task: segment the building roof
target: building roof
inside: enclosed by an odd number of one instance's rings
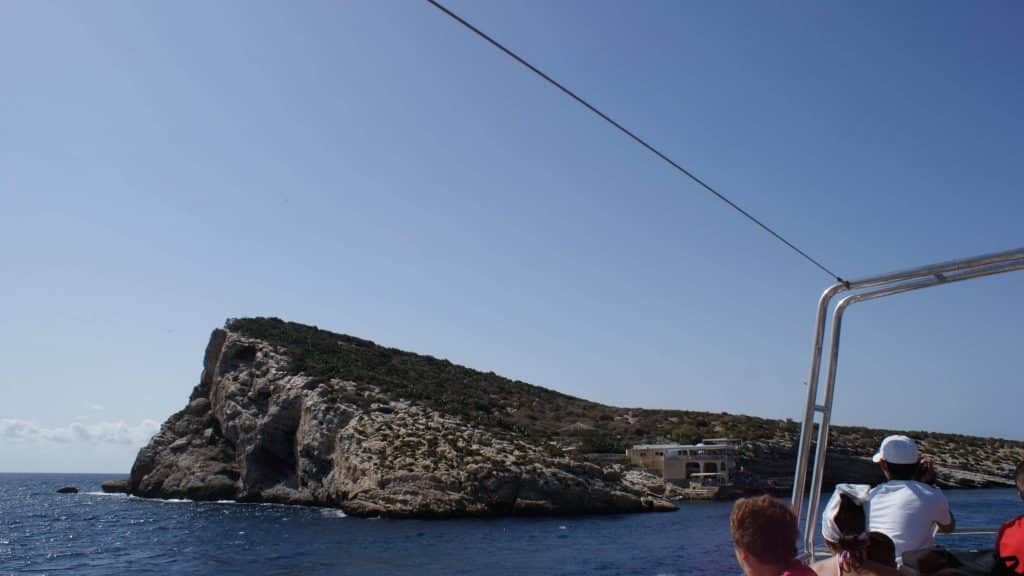
[[[737,447],[731,444],[700,444],[692,445],[670,444],[642,444],[640,445],[635,445],[631,448],[635,450],[656,449],[666,450],[683,449],[699,449],[703,450],[734,449]]]

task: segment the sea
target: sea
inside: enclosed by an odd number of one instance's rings
[[[354,575],[646,575],[739,575],[728,531],[729,502],[684,503],[677,512],[608,516],[447,520],[399,520],[347,517],[338,510],[277,505],[190,502],[177,500],[150,500],[100,493],[100,482],[120,474],[0,474],[0,576],[31,574],[72,574],[79,575],[134,574],[292,575],[309,574]],[[1024,513],[1024,507],[1015,490],[947,491],[959,527],[996,528],[1002,521]],[[991,548],[993,536],[948,536],[939,541],[950,548]],[[69,484],[82,490],[77,494],[58,494],[55,490]]]

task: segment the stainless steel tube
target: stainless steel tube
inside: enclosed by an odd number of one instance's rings
[[[792,507],[797,517],[801,514],[806,486],[806,480],[811,437],[813,433],[815,408],[817,403],[817,395],[821,358],[828,308],[832,298],[838,293],[845,289],[845,285],[841,283],[836,283],[826,289],[822,294],[819,300],[812,349],[812,357],[809,376],[807,382],[808,390],[805,411],[798,443],[798,449],[791,502]]]
[[[989,265],[1024,259],[1024,247],[1011,250],[988,254],[964,259],[948,261],[855,280],[848,282],[848,289],[853,290],[873,287],[885,284],[973,268]]]
[[[1024,260],[1012,260],[1006,262],[983,265],[979,267],[942,274],[901,283],[866,292],[862,292],[848,297],[849,304],[876,299],[938,285],[952,283],[1015,271],[1024,270]]]
[[[829,360],[826,374],[825,393],[823,405],[822,419],[819,426],[807,515],[805,522],[804,539],[805,550],[811,552],[811,560],[814,561],[814,540],[820,503],[822,485],[825,465],[837,367],[843,315],[846,309],[856,296],[848,296],[839,301],[833,312],[829,353]]]

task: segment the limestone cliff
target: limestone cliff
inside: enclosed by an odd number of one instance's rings
[[[607,513],[675,509],[663,496],[664,485],[648,476],[637,481],[634,474],[622,475],[621,469],[574,461],[539,443],[435,409],[428,404],[398,397],[365,380],[359,382],[296,371],[293,350],[244,334],[230,321],[225,329],[214,330],[207,348],[201,378],[184,409],[170,417],[149,444],[140,451],[130,474],[129,491],[136,496],[275,502],[339,507],[350,514],[431,517],[537,514]],[[365,346],[361,353],[373,354],[375,347]],[[339,348],[352,343],[337,339]]]

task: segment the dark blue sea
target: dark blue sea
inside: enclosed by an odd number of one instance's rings
[[[31,574],[211,574],[468,575],[706,575],[738,574],[728,532],[729,503],[685,503],[678,512],[600,517],[434,521],[349,518],[333,510],[272,505],[246,505],[145,500],[99,493],[100,482],[119,475],[43,474],[0,474],[0,576]],[[1024,505],[1013,490],[947,491],[960,527],[996,526],[1003,520],[1024,513]],[[991,536],[963,536],[943,539],[945,545],[959,547],[990,547]],[[54,491],[62,485],[76,485],[83,493],[62,496]]]

